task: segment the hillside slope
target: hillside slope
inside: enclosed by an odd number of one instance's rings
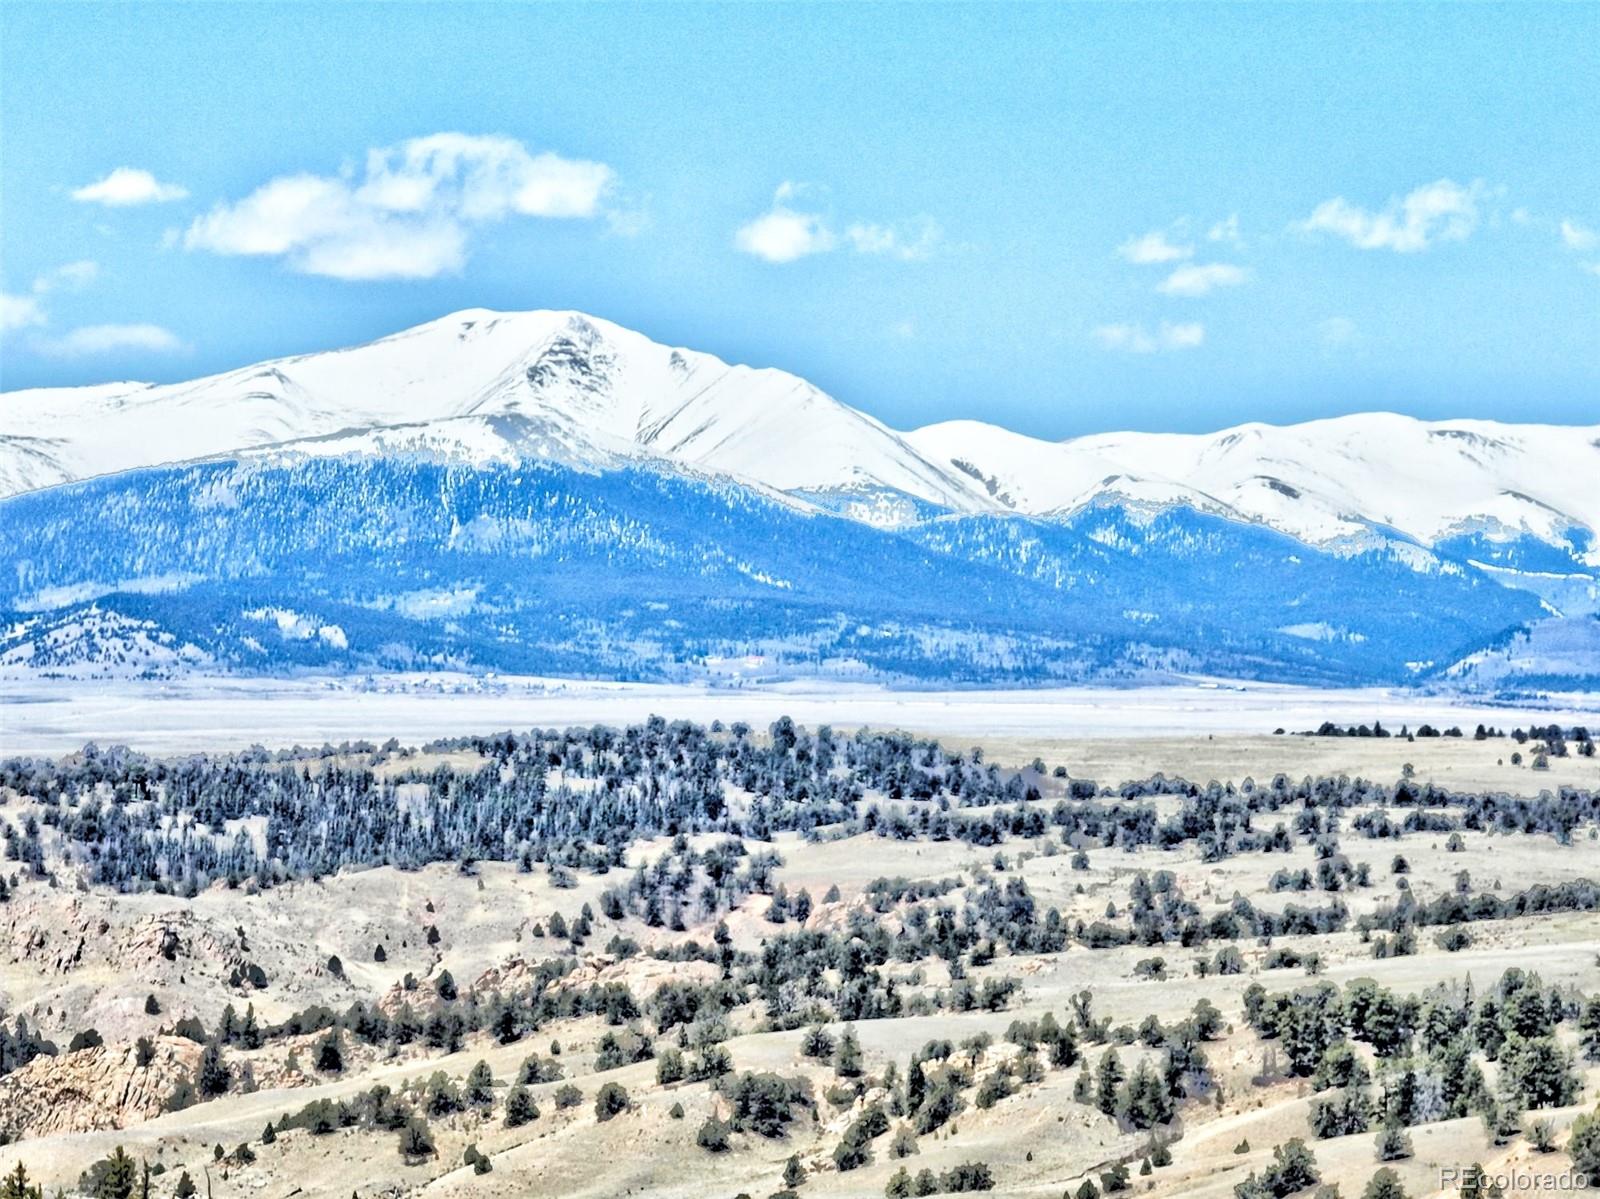
[[[9,393],[0,404],[0,670],[98,677],[228,670],[455,668],[657,678],[814,674],[983,682],[1138,678],[1196,672],[1307,682],[1445,683],[1487,688],[1592,684],[1592,666],[1550,652],[1552,619],[1587,634],[1600,601],[1600,430],[1362,415],[1281,428],[1255,424],[1210,435],[1107,434],[1052,444],[972,421],[899,433],[786,372],[731,365],[578,313],[469,310],[351,349],[284,358],[178,385],[121,384]]]

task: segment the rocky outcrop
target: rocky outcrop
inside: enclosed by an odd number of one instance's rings
[[[154,1053],[149,1063],[141,1066],[134,1045],[105,1045],[57,1056],[42,1056],[0,1079],[0,1110],[5,1132],[18,1139],[65,1133],[123,1128],[159,1114],[179,1081],[195,1074],[202,1047],[186,1038],[165,1036],[154,1039]]]
[[[12,963],[33,965],[43,975],[67,975],[85,966],[104,966],[148,977],[148,971],[193,958],[226,968],[246,962],[238,939],[220,932],[192,913],[176,906],[171,911],[133,915],[119,909],[118,901],[97,896],[75,896],[63,904],[59,892],[34,892],[0,910],[0,952],[7,952]]]

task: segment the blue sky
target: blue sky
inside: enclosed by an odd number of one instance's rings
[[[350,344],[464,307],[585,309],[672,343],[797,372],[899,427],[970,415],[1050,438],[1116,428],[1198,430],[1386,407],[1425,416],[1597,422],[1600,413],[1600,6],[860,6],[34,5],[0,5],[0,256],[4,388],[193,376],[277,355]]]

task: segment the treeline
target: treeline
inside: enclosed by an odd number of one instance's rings
[[[1582,1089],[1579,1075],[1556,1033],[1561,1024],[1576,1024],[1581,1053],[1588,1062],[1600,1061],[1600,997],[1586,998],[1571,988],[1546,986],[1536,974],[1512,968],[1480,998],[1470,984],[1440,984],[1418,995],[1400,995],[1368,979],[1353,980],[1342,991],[1329,982],[1290,993],[1269,993],[1257,982],[1243,992],[1246,1020],[1269,1047],[1263,1059],[1261,1081],[1283,1076],[1309,1079],[1316,1095],[1309,1122],[1317,1138],[1334,1137],[1479,1114],[1498,1144],[1520,1133],[1524,1110],[1570,1105]],[[1498,1063],[1496,1087],[1488,1085],[1479,1058]]]
[[[617,871],[638,839],[726,833],[724,845],[673,865],[652,886],[628,885],[616,899],[650,922],[672,923],[675,910],[717,911],[764,887],[762,855],[734,863],[736,841],[764,841],[785,830],[816,838],[871,833],[891,840],[954,840],[985,848],[1013,839],[1044,840],[1079,855],[1094,849],[1195,846],[1208,862],[1238,853],[1276,853],[1332,832],[1345,809],[1362,808],[1354,827],[1368,838],[1457,831],[1545,833],[1567,842],[1579,826],[1600,820],[1600,793],[1568,787],[1534,797],[1455,792],[1405,776],[1391,785],[1345,776],[1202,785],[1160,774],[1111,789],[1036,762],[1024,769],[1002,769],[977,750],[957,751],[902,733],[807,731],[783,717],[759,738],[744,724],[705,726],[653,718],[643,724],[455,738],[423,746],[421,755],[476,753],[475,766],[433,765],[414,751],[359,742],[293,756],[260,750],[161,761],[123,748],[85,750],[64,760],[12,759],[0,763],[0,794],[35,804],[18,821],[0,820],[5,855],[19,878],[72,868],[93,885],[191,895],[216,882],[261,887],[356,867],[416,868],[435,862],[501,861],[547,871],[559,887],[576,871]],[[1150,799],[1178,797],[1179,810],[1163,816]]]

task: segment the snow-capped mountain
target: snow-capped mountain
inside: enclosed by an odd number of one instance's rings
[[[409,447],[466,462],[507,461],[535,455],[575,464],[613,465],[619,458],[656,457],[790,491],[891,490],[962,511],[982,504],[959,472],[927,462],[897,433],[786,372],[729,365],[709,355],[667,347],[601,319],[565,312],[498,313],[472,309],[351,349],[283,358],[187,383],[158,386],[134,383],[10,392],[0,406],[0,494],[11,494],[138,467],[296,443],[297,452],[331,454]]]
[[[1116,433],[1048,443],[977,422],[959,421],[927,426],[906,438],[927,459],[969,471],[1020,512],[1073,510],[1097,495],[1111,493],[1160,506],[1181,502],[1264,523],[1317,546],[1363,546],[1396,533],[1429,546],[1457,537],[1479,535],[1495,541],[1523,536],[1569,546],[1598,566],[1592,532],[1600,527],[1600,425],[1587,428],[1509,424],[1465,420],[1426,422],[1395,414],[1369,413],[1279,427],[1255,423],[1204,435]]]
[[[417,452],[470,463],[545,458],[604,468],[623,460],[662,459],[809,498],[856,497],[827,507],[873,521],[913,511],[870,502],[886,494],[952,512],[1067,513],[1105,496],[1159,509],[1176,504],[1261,523],[1317,546],[1360,548],[1398,536],[1430,547],[1458,536],[1500,541],[1524,537],[1564,547],[1591,565],[1600,565],[1600,425],[1582,428],[1467,421],[1425,422],[1393,414],[1364,414],[1283,427],[1255,423],[1204,435],[1110,433],[1050,443],[977,421],[951,421],[900,434],[787,372],[727,364],[710,355],[661,345],[603,319],[570,312],[501,313],[471,309],[353,348],[280,359],[178,385],[119,384],[9,392],[0,406],[0,496],[138,467],[271,447],[312,454]]]
[[[0,670],[136,673],[191,670],[382,669],[423,665],[655,677],[715,674],[733,661],[761,673],[857,673],[967,681],[1140,677],[1181,670],[1303,681],[1600,687],[1588,655],[1564,676],[1555,647],[1591,643],[1600,597],[1600,430],[1363,415],[1285,427],[1249,425],[1209,435],[1108,434],[1050,443],[970,420],[899,433],[783,371],[730,365],[578,313],[467,311],[352,349],[290,357],[178,385],[121,384],[14,392],[0,398]]]

